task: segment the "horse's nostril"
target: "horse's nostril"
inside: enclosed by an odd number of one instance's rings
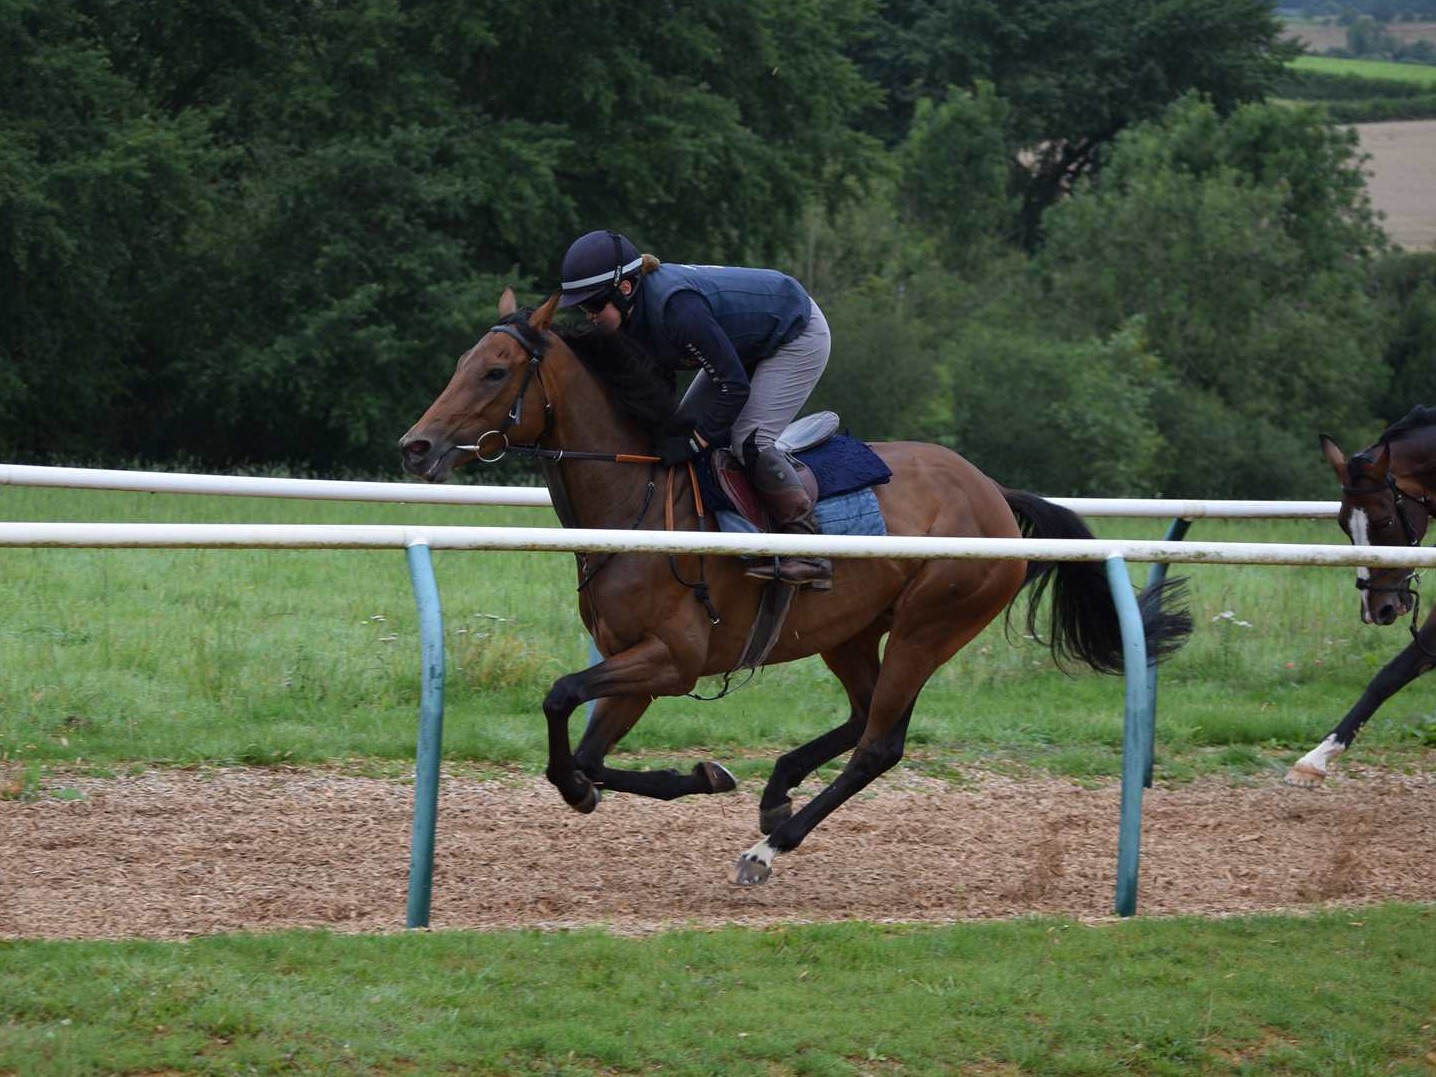
[[[420,457],[428,453],[430,448],[430,443],[424,440],[416,439],[402,444],[402,450],[408,455],[412,457]]]

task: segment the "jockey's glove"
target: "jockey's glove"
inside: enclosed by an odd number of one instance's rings
[[[681,465],[696,456],[706,447],[706,443],[695,430],[685,434],[664,436],[657,441],[656,450],[660,463],[669,467]]]

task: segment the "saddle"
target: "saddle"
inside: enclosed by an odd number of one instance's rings
[[[757,531],[766,532],[772,530],[766,508],[755,490],[744,466],[730,449],[719,448],[710,453],[710,464],[714,481],[736,514]],[[795,468],[808,495],[815,504],[819,498],[818,483],[810,468],[795,459]]]
[[[803,417],[789,426],[774,444],[791,456],[801,481],[816,505],[815,515],[822,534],[883,534],[882,517],[870,488],[890,481],[891,470],[863,441],[837,433],[841,422],[835,412],[825,411]],[[705,467],[701,460],[696,470],[705,504],[710,508],[723,531],[767,532],[771,530],[763,507],[740,460],[730,449],[711,450]]]
[[[870,486],[887,482],[892,473],[868,446],[856,439],[836,434],[841,423],[836,413],[825,411],[806,416],[790,425],[774,444],[791,456],[804,487],[819,509],[845,498],[853,500],[830,517],[845,521],[842,526],[825,527],[822,511],[815,513],[823,533],[842,533],[858,526],[865,533],[883,533],[881,514]],[[730,450],[722,447],[709,453],[708,467],[698,464],[699,483],[723,530],[771,531],[767,514],[739,458]],[[775,579],[763,586],[757,612],[736,669],[755,669],[763,664],[780,635],[797,588]],[[815,461],[813,454],[826,448],[834,449]]]

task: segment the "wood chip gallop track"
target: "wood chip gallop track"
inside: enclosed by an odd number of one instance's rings
[[[485,780],[447,775],[442,783],[432,921],[435,929],[600,926],[627,933],[677,926],[847,920],[949,921],[1040,913],[1094,920],[1112,915],[1119,788],[987,777],[960,789],[905,773],[889,777],[831,818],[796,852],[779,859],[769,885],[738,890],[726,880],[736,855],[757,840],[756,782],[736,794],[663,804],[612,794],[592,816],[578,816],[540,779]],[[57,778],[36,797],[0,801],[0,938],[179,938],[202,934],[312,927],[344,931],[389,931],[404,927],[413,791],[407,783],[314,770],[225,768],[210,771],[158,770],[119,779]],[[1287,788],[1266,777],[1241,786],[1212,780],[1146,791],[1138,914],[1224,914],[1396,901],[1436,902],[1436,774],[1398,775],[1351,766],[1316,791]]]

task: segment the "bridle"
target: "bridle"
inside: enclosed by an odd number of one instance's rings
[[[525,323],[506,320],[489,328],[489,333],[500,333],[508,336],[520,345],[529,357],[519,389],[508,412],[498,428],[482,433],[474,444],[456,446],[461,450],[473,452],[482,463],[498,463],[512,447],[517,452],[529,448],[535,455],[544,452],[536,443],[529,446],[511,446],[508,439],[508,431],[521,422],[525,397],[533,381],[537,378],[544,393],[544,428],[539,437],[545,436],[551,429],[553,422],[553,410],[549,394],[542,384],[541,365],[548,343],[545,334],[533,332]],[[494,455],[485,455],[483,444],[491,437],[498,437],[503,444]],[[524,330],[519,329],[518,324],[524,324]]]
[[[1357,486],[1342,484],[1343,495],[1352,497],[1369,496],[1389,491],[1393,500],[1394,514],[1402,529],[1406,546],[1413,548],[1420,547],[1421,536],[1410,522],[1405,506],[1408,497],[1418,501],[1429,517],[1436,516],[1436,509],[1425,494],[1407,495],[1399,486],[1394,477],[1388,473],[1385,482],[1379,485]],[[1412,566],[1393,585],[1375,586],[1369,578],[1357,578],[1356,588],[1372,594],[1393,594],[1409,600],[1411,607],[1410,631],[1418,647],[1427,657],[1436,659],[1436,654],[1427,649],[1419,636],[1419,620],[1420,598],[1419,591],[1420,573]]]
[[[543,447],[537,443],[552,430],[554,415],[551,395],[543,383],[541,364],[549,342],[547,334],[535,331],[516,314],[488,330],[509,336],[525,350],[528,361],[519,389],[508,412],[498,428],[482,433],[474,444],[455,446],[460,450],[473,452],[480,462],[492,464],[502,460],[510,451],[548,462],[556,462],[566,459],[596,460],[609,462],[655,464],[659,462],[656,456],[644,454],[608,453]],[[544,427],[535,442],[526,444],[511,444],[507,432],[521,422],[526,395],[535,379],[544,394]],[[485,455],[484,444],[490,438],[499,438],[500,445],[492,455]]]

